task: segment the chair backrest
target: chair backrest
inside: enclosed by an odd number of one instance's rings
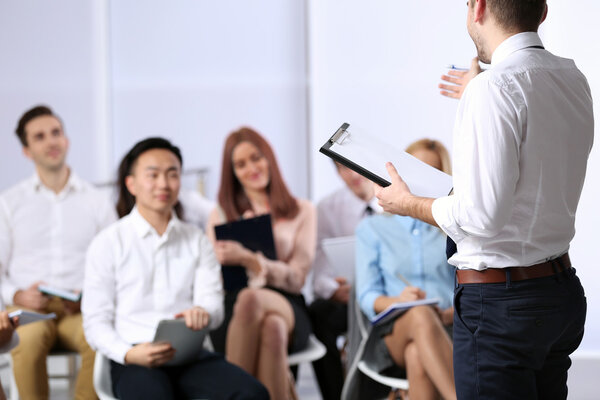
[[[307,347],[303,350],[288,355],[288,365],[292,366],[297,365],[304,362],[311,362],[319,359],[323,357],[326,353],[326,349],[324,345],[312,334],[310,334]]]
[[[110,373],[110,364],[109,359],[100,353],[96,352],[94,367],[93,380],[95,390],[100,400],[117,400],[113,395],[111,378]]]

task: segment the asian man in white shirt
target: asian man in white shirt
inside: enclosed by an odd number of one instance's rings
[[[119,211],[129,213],[100,233],[91,243],[87,256],[83,303],[84,329],[90,345],[110,359],[112,385],[115,396],[121,399],[162,399],[190,398],[231,399],[268,399],[268,392],[258,381],[241,369],[225,361],[221,355],[203,350],[192,363],[179,366],[163,366],[175,356],[171,343],[152,343],[159,320],[183,318],[188,329],[217,328],[223,320],[223,291],[219,265],[210,242],[200,229],[178,219],[176,208],[181,178],[182,158],[179,149],[163,138],[150,138],[137,143],[121,162],[119,181],[120,188]]]

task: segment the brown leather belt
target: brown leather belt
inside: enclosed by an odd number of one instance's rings
[[[499,283],[506,282],[506,271],[510,270],[510,281],[519,281],[550,276],[562,272],[572,267],[568,253],[565,254],[555,259],[546,262],[525,267],[490,268],[480,271],[469,269],[457,270],[456,275],[459,284],[482,283]]]

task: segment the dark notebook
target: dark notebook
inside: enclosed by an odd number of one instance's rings
[[[270,214],[265,214],[254,218],[244,219],[216,226],[215,227],[215,235],[217,240],[233,240],[238,242],[251,251],[260,251],[265,257],[276,260],[276,253],[272,229],[271,218]],[[239,266],[231,266],[227,265],[222,267],[223,284],[226,291],[231,291],[238,290],[247,286],[248,280],[245,267]]]

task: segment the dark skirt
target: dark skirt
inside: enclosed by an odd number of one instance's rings
[[[288,353],[292,353],[305,349],[308,343],[308,338],[311,332],[311,325],[306,304],[303,295],[299,294],[292,294],[276,288],[266,287],[284,296],[291,306],[294,314],[295,322],[288,348]],[[224,305],[225,311],[224,320],[220,327],[214,330],[210,334],[211,340],[215,351],[225,354],[226,340],[227,330],[233,314],[233,309],[240,290],[235,291],[229,291],[225,293]]]

